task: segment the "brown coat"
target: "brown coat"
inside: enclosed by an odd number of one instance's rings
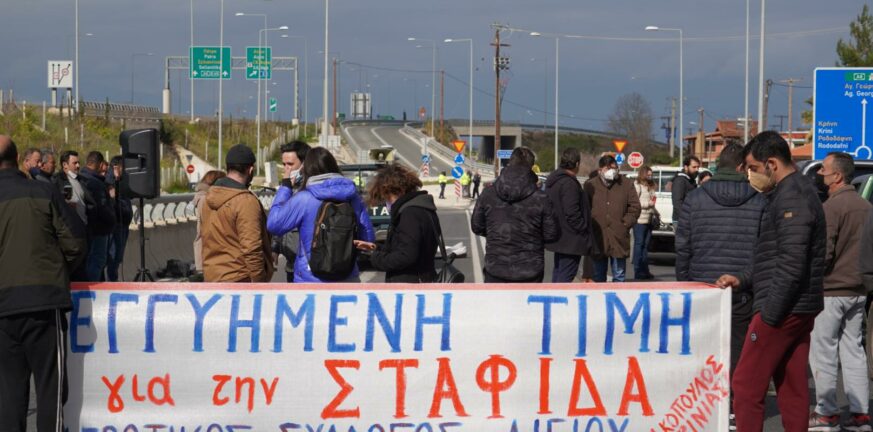
[[[860,244],[864,225],[870,213],[871,204],[860,196],[851,185],[846,185],[829,194],[828,199],[823,205],[827,227],[827,249],[825,261],[824,296],[866,296],[866,291],[862,284],[860,269]]]
[[[266,229],[266,216],[257,197],[239,184],[229,179],[221,179],[208,190],[201,214],[201,228],[204,277],[207,282],[268,282],[271,278],[274,270],[271,255],[269,234]]]
[[[601,177],[597,176],[587,181],[584,186],[585,191],[591,201],[591,212],[595,242],[594,257],[603,257],[626,258],[630,256],[630,230],[638,219],[641,213],[640,201],[632,181],[620,175],[615,182],[608,186],[604,182]]]

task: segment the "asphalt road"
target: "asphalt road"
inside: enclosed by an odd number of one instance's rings
[[[394,126],[373,126],[355,126],[347,127],[346,130],[357,147],[362,150],[378,148],[387,145],[392,146],[395,150],[395,157],[417,171],[421,165],[422,145],[400,133],[400,127]],[[433,157],[431,164],[431,174],[435,176],[438,171],[450,172],[452,166],[438,157]]]

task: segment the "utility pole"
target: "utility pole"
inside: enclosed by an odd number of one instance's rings
[[[444,130],[444,83],[445,71],[441,69],[440,74],[440,85],[441,89],[440,94],[440,134],[441,138]]]
[[[773,84],[773,80],[767,78],[766,83],[763,95],[763,108],[761,114],[761,120],[759,123],[759,133],[767,129],[766,124],[767,126],[768,108],[770,91]]]
[[[501,58],[500,51],[501,46],[510,46],[507,44],[501,44],[500,39],[500,33],[504,26],[500,24],[496,23],[491,25],[495,30],[495,37],[494,41],[491,45],[495,47],[494,67],[495,73],[495,133],[494,152],[493,156],[494,162],[494,173],[496,178],[499,174],[500,160],[497,154],[501,147],[501,104],[500,73],[504,68],[508,70],[508,59]]]
[[[789,137],[788,141],[791,148],[794,148],[793,137],[792,133],[793,131],[793,94],[794,84],[800,82],[802,79],[794,78],[790,78],[782,81],[781,82],[788,84],[788,129]]]
[[[786,115],[776,115],[775,117],[779,118],[780,123],[779,126],[779,130],[782,131],[784,126],[784,120],[788,118],[788,116]]]
[[[699,117],[697,139],[699,146],[698,151],[699,149],[701,155],[708,156],[705,139],[704,124],[704,108],[700,107],[698,110]]]
[[[334,58],[333,63],[333,99],[332,124],[335,132],[337,128],[337,74],[337,60],[338,59]],[[327,145],[327,143],[324,144]]]
[[[671,159],[674,157],[675,151],[676,139],[675,135],[676,107],[676,99],[671,97],[671,112],[669,126],[670,135],[669,136],[669,155]]]

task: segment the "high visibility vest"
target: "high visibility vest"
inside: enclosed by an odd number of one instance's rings
[[[465,172],[460,179],[460,181],[461,185],[466,186],[470,184],[470,178]]]
[[[441,174],[440,174],[438,178],[438,182],[441,184],[446,184],[447,182],[447,178],[445,175]]]

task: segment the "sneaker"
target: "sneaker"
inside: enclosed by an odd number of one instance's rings
[[[814,411],[810,415],[808,426],[808,431],[829,432],[837,432],[841,430],[839,421],[840,415],[826,416],[821,415]]]
[[[843,424],[843,428],[848,431],[859,432],[869,432],[873,431],[873,428],[870,423],[871,421],[870,416],[866,414],[852,414],[850,418],[845,422]]]
[[[737,430],[735,416],[732,412],[730,415],[729,413],[729,425],[728,430],[731,431],[735,431]]]

